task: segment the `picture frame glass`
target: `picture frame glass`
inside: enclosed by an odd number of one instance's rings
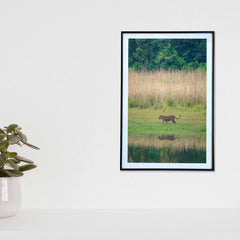
[[[120,170],[214,170],[214,32],[122,32],[121,37],[121,126]]]

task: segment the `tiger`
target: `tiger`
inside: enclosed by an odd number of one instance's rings
[[[178,118],[177,117],[173,115],[165,116],[161,115],[160,114],[159,119],[162,119],[162,125],[165,121],[167,125],[168,120],[169,121],[171,121],[175,124],[176,123],[175,119],[179,119],[181,118],[181,116],[180,114]]]

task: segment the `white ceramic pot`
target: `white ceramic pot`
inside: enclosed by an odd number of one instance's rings
[[[21,206],[21,190],[19,178],[11,177],[0,177],[0,218],[9,217],[14,215],[20,210]]]

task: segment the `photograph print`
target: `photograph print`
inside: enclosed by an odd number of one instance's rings
[[[122,32],[121,37],[121,142],[120,170],[214,170],[214,93],[214,32]]]

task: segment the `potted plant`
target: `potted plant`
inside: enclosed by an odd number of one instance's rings
[[[27,142],[27,137],[22,132],[20,127],[16,124],[12,124],[7,127],[0,129],[0,217],[6,217],[10,216],[15,215],[21,206],[21,194],[20,183],[18,177],[24,175],[24,172],[32,169],[37,167],[33,162],[33,161],[18,155],[18,153],[14,151],[10,151],[9,148],[10,145],[17,145],[21,146],[25,145],[34,149],[39,150],[39,148]]]

